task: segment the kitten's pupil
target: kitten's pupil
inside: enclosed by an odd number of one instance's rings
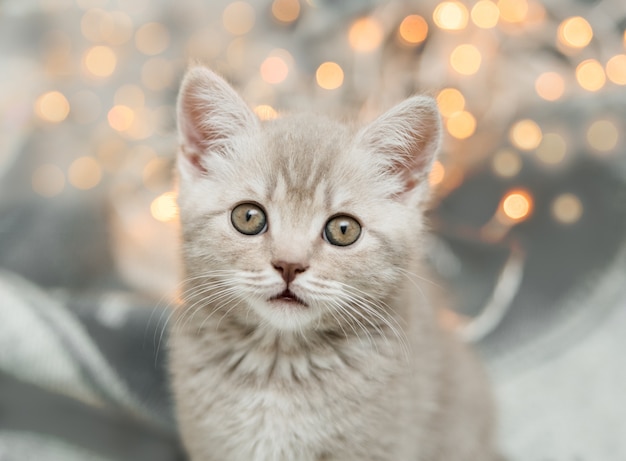
[[[346,222],[342,222],[340,226],[341,233],[345,235],[347,231],[348,227],[348,224]]]
[[[246,214],[246,221],[249,222],[253,217],[256,214],[254,210],[248,210]]]

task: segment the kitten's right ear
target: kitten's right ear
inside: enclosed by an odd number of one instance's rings
[[[181,144],[180,151],[181,159],[180,168],[189,169],[191,173],[195,175],[207,173],[209,156],[220,155],[228,148],[230,139],[236,135],[257,129],[259,125],[258,119],[246,104],[225,80],[207,68],[199,66],[190,69],[185,76],[179,93],[177,107],[178,131]]]

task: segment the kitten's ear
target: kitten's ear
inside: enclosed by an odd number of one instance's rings
[[[363,128],[357,135],[357,142],[359,146],[370,151],[374,151],[385,170],[399,180],[400,190],[395,195],[401,200],[413,203],[419,203],[425,199],[428,188],[428,176],[439,149],[441,141],[441,121],[437,105],[434,99],[424,96],[414,96],[397,105]]]
[[[246,104],[225,80],[205,67],[198,66],[190,69],[185,76],[179,93],[177,106],[178,128],[181,145],[181,154],[180,168],[187,170],[196,175],[209,172],[208,157],[224,152],[233,136],[253,130],[258,129],[258,119]]]

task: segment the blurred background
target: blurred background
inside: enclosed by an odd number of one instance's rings
[[[622,356],[626,343],[626,4],[623,0],[247,0],[3,0],[0,5],[0,460],[184,460],[176,435],[165,382],[163,344],[180,274],[177,252],[178,223],[172,169],[177,146],[174,105],[179,81],[190,62],[204,63],[229,79],[262,120],[308,109],[365,123],[414,92],[436,97],[445,125],[444,150],[429,179],[434,190],[431,217],[433,233],[425,249],[435,275],[450,287],[450,306],[442,321],[462,329],[488,363],[500,404],[501,443],[510,460],[573,461],[626,459],[626,367]]]

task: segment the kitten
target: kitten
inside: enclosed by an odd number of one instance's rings
[[[429,192],[427,177],[440,144],[441,125],[434,100],[418,96],[407,99],[359,131],[318,116],[302,115],[261,122],[224,80],[205,68],[195,67],[186,74],[179,96],[178,117],[181,145],[178,161],[180,214],[186,275],[184,297],[170,341],[170,367],[182,438],[192,461],[495,461],[489,394],[482,369],[456,340],[438,328],[435,310],[419,287],[419,261],[424,204]]]

